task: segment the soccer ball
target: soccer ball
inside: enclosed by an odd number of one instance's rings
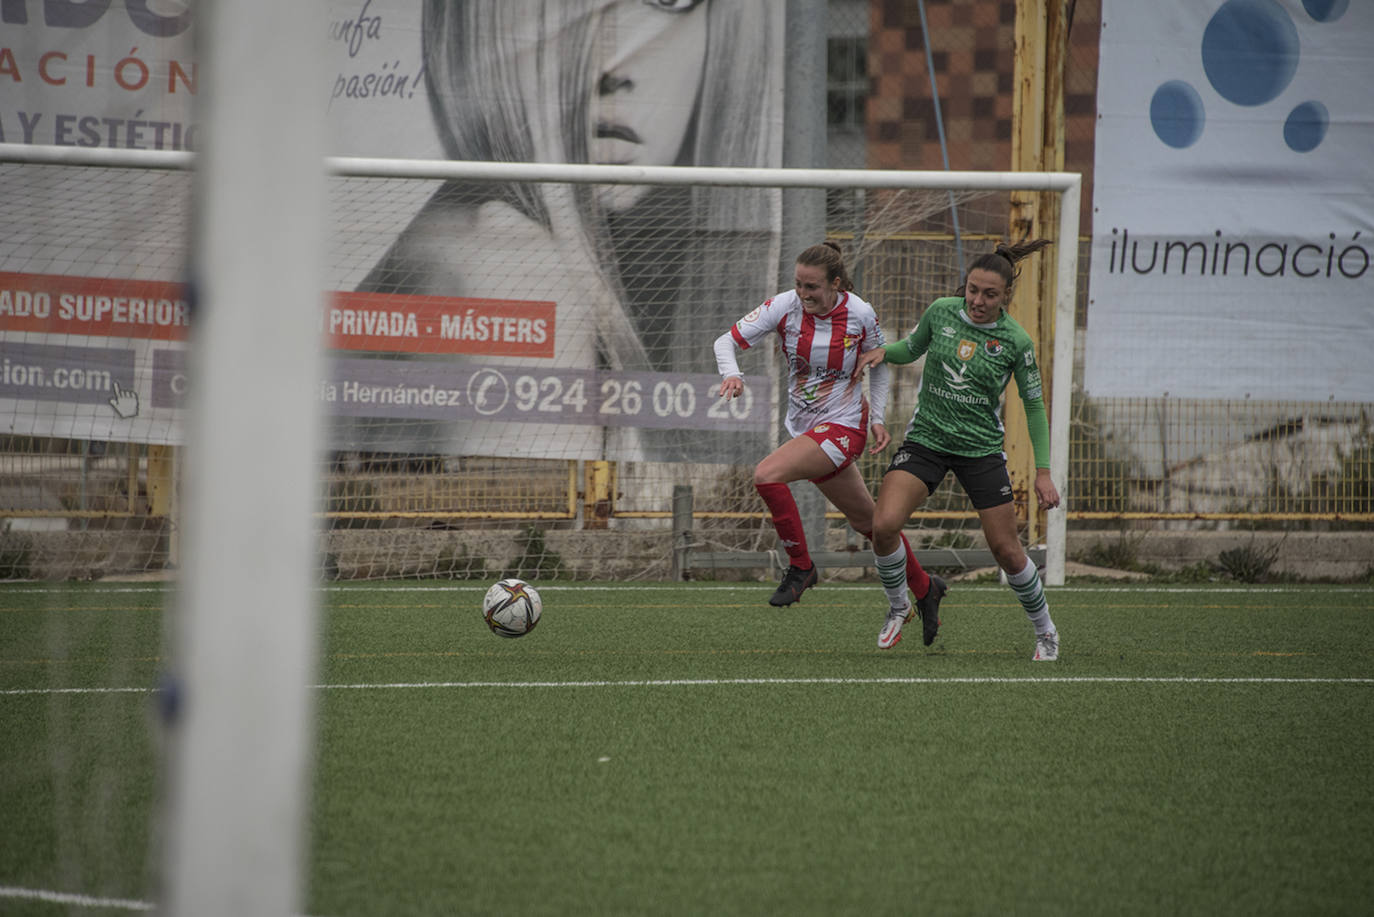
[[[538,623],[542,612],[542,601],[537,591],[525,581],[514,578],[507,578],[499,581],[488,590],[483,601],[483,616],[491,631],[501,637],[517,638],[533,630]]]

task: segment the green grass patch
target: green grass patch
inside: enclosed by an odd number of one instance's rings
[[[1049,592],[1063,647],[1058,664],[1032,664],[1032,631],[1009,588],[955,584],[941,611],[945,623],[934,647],[921,647],[918,626],[891,652],[875,647],[885,602],[876,586],[821,585],[788,610],[768,607],[769,584],[543,585],[544,619],[529,637],[504,641],[487,631],[478,608],[486,585],[419,584],[323,588],[316,761],[306,912],[315,915],[498,913],[953,914],[1362,913],[1374,888],[1374,589],[1354,587],[1069,587]],[[162,669],[160,619],[168,591],[0,587],[0,786],[8,813],[0,833],[0,886],[152,901],[157,853],[150,828],[160,741],[149,693],[55,693],[68,688],[151,688]],[[58,906],[0,898],[0,913],[60,913]]]

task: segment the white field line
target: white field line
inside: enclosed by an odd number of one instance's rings
[[[1124,676],[1028,677],[918,677],[840,678],[836,677],[605,680],[555,681],[509,681],[319,684],[312,687],[326,691],[349,690],[480,689],[548,689],[673,687],[888,685],[1051,684],[1201,684],[1224,685],[1247,684],[1276,685],[1374,685],[1374,677],[1206,677],[1202,676],[1148,677]],[[0,690],[0,696],[74,694],[112,694],[121,693],[152,694],[157,689],[125,687],[93,687],[89,688],[41,688]]]
[[[75,907],[112,909],[134,911],[152,911],[155,907],[154,903],[136,900],[106,898],[38,889],[0,886],[0,899],[10,899],[33,900]]]
[[[1374,684],[1374,678],[1254,678],[1164,677],[979,677],[791,678],[754,678],[570,681],[392,683],[382,684],[332,684],[315,686],[324,690],[404,689],[427,688],[469,689],[474,688],[585,688],[759,686],[866,685],[1007,684],[1051,684],[1058,683],[1103,684],[1107,683],[1226,684]]]
[[[75,908],[85,908],[136,911],[154,911],[156,907],[155,903],[138,900],[107,898],[47,890],[5,886],[0,886],[0,899],[32,900],[69,906]]]

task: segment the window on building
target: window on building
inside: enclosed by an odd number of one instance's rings
[[[845,36],[827,38],[827,124],[832,131],[862,133],[864,128],[865,106],[868,87],[866,38],[859,36]]]

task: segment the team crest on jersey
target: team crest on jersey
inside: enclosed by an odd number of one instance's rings
[[[822,433],[826,432],[829,428],[829,424],[820,424],[813,428],[815,433]]]
[[[847,334],[843,336],[843,349],[847,350],[852,349],[858,340],[857,336]]]
[[[989,355],[996,356],[1002,352],[1003,348],[1001,342],[995,339],[988,339],[984,344],[984,348]]]
[[[1031,366],[1034,362],[1034,356],[1033,351],[1027,350],[1024,355],[1024,362],[1026,366]]]
[[[965,339],[961,339],[958,344],[957,353],[958,358],[963,361],[968,361],[976,354],[977,348],[977,343]]]
[[[742,320],[744,322],[752,322],[757,320],[761,314],[763,306],[757,307],[747,314]],[[769,303],[765,303],[766,306]]]

